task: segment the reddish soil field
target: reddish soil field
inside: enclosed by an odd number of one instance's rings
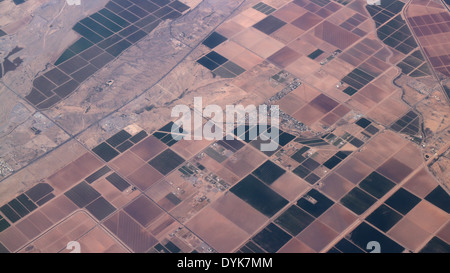
[[[407,189],[416,195],[421,198],[423,198],[429,194],[437,185],[437,183],[434,177],[430,174],[426,168],[427,167],[424,167],[412,177],[404,184],[404,188]]]
[[[186,140],[182,140],[180,141],[179,141],[171,147],[171,149],[186,159],[188,159],[198,153],[212,143],[212,141],[204,140],[196,141],[198,140],[192,140],[188,141]]]
[[[138,168],[146,163],[146,162],[137,156],[132,152],[131,151],[127,151],[112,161],[110,162],[111,168],[112,167],[121,175],[125,177],[132,173],[134,171]]]
[[[404,147],[392,157],[399,161],[408,166],[409,168],[414,169],[418,168],[420,165],[424,163],[422,152],[418,149],[416,145],[412,143],[409,143]]]
[[[338,200],[351,190],[354,186],[354,184],[353,184],[344,178],[339,175],[335,173],[331,173],[329,176],[322,180],[322,186],[320,190],[332,198],[337,201]]]
[[[284,245],[278,252],[279,253],[315,253],[317,252],[304,243],[300,241],[295,238],[292,238],[289,242]]]
[[[119,211],[107,220],[103,224],[129,247],[135,252],[142,253],[140,252],[145,252],[157,243],[157,241],[149,232],[144,230],[141,226],[123,211]]]
[[[147,189],[157,181],[163,177],[163,175],[158,172],[158,171],[148,164],[145,164],[127,177],[130,181],[140,189],[143,191],[147,190]]]
[[[359,182],[373,171],[374,170],[359,160],[355,158],[351,158],[348,160],[338,168],[336,169],[336,173],[347,179],[351,182],[355,184],[358,184]]]
[[[450,244],[450,222],[448,222],[445,227],[442,228],[437,234],[439,238],[440,238],[449,244]]]
[[[306,31],[313,27],[322,21],[322,18],[308,11],[304,14],[300,16],[292,22],[293,25],[305,31]]]
[[[156,237],[160,236],[165,236],[165,234],[170,228],[173,224],[180,225],[168,214],[164,214],[163,216],[152,222],[148,228],[146,229],[148,230]]]
[[[338,235],[338,233],[323,223],[317,220],[316,220],[299,234],[296,238],[305,243],[317,252],[321,251],[324,248]]]
[[[273,63],[282,68],[284,68],[298,59],[301,55],[292,49],[288,47],[284,47],[268,58],[269,61]]]
[[[320,216],[319,220],[333,229],[339,233],[343,231],[359,218],[349,210],[343,206],[339,204],[335,204],[326,212]]]
[[[248,239],[249,235],[248,233],[241,229],[236,225],[211,207],[206,207],[185,225],[219,252],[223,252],[227,253],[231,252],[238,247]],[[214,222],[210,220],[214,218]]]
[[[308,11],[299,6],[293,3],[288,3],[288,4],[279,9],[272,14],[274,16],[286,22],[290,22],[296,19],[300,16],[307,12]]]
[[[61,192],[66,190],[72,186],[77,182],[91,174],[94,171],[100,167],[103,163],[93,155],[88,152],[69,164],[59,171],[47,178],[48,183]]]
[[[249,173],[255,168],[259,165],[264,162],[265,158],[263,154],[249,146],[247,146],[241,149],[228,159],[224,162],[224,166],[241,178],[242,178]]]
[[[230,192],[227,192],[224,196],[220,198],[215,202],[211,204],[211,207],[227,218],[242,229],[251,234],[255,232],[261,225],[269,219],[248,204]]]
[[[0,233],[0,242],[11,252],[15,252],[29,240],[26,237],[23,233],[21,233],[19,229],[13,226],[12,226]]]
[[[349,46],[358,40],[359,38],[358,36],[346,30],[327,21],[325,21],[315,28],[315,36],[337,47],[342,50],[344,50]]]
[[[167,146],[162,142],[158,139],[153,136],[149,136],[138,144],[131,148],[131,151],[145,161],[149,160],[158,154],[166,148]]]
[[[397,160],[393,158],[391,158],[378,168],[377,171],[393,181],[394,182],[399,183],[405,178],[412,172],[412,169],[408,167],[408,166]]]
[[[290,172],[287,172],[284,174],[269,186],[274,190],[289,201],[292,201],[309,189],[309,184],[305,181],[294,174]]]
[[[64,195],[62,195],[52,200],[40,209],[41,212],[54,224],[70,214],[71,213],[78,209],[78,207]]]
[[[310,126],[317,121],[323,116],[322,112],[309,105],[306,105],[292,115],[294,118],[301,122],[302,122],[307,125]]]
[[[29,246],[33,246],[33,252],[54,253],[59,252],[65,249],[67,245],[70,241],[75,241],[94,227],[95,223],[88,215],[82,212],[77,212],[56,226],[40,237],[36,240],[30,243]]]
[[[120,244],[103,230],[101,227],[96,227],[85,235],[78,240],[77,240],[80,244],[81,249],[81,253],[128,253],[127,249]],[[69,250],[64,250],[63,253],[71,252]]]
[[[147,227],[150,223],[162,214],[163,212],[156,204],[145,196],[141,195],[141,196],[123,209],[135,220],[140,223],[143,227]]]
[[[38,210],[30,215],[26,218],[16,225],[18,229],[30,239],[30,240],[40,234],[52,225],[52,223],[43,213]]]
[[[430,233],[434,233],[436,231],[447,222],[448,218],[448,214],[444,211],[438,208],[427,201],[423,200],[415,207],[408,213],[406,217],[413,222],[418,226],[426,231]]]
[[[406,218],[404,218],[393,227],[388,233],[393,239],[397,241],[404,246],[415,252],[419,251],[422,246],[431,238],[430,234]]]

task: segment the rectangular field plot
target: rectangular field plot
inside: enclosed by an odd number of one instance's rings
[[[371,196],[360,189],[355,187],[355,188],[351,190],[348,194],[343,197],[340,202],[346,207],[355,213],[359,215],[366,211],[366,210],[376,202],[376,199],[372,197]]]
[[[74,203],[79,207],[82,208],[84,207],[99,197],[100,197],[100,193],[99,193],[93,188],[90,185],[83,181],[65,193],[66,196]]]
[[[164,175],[166,175],[174,169],[184,162],[184,159],[170,149],[168,149],[163,152],[150,161],[149,164],[155,168],[157,170]]]
[[[352,242],[364,250],[369,242],[370,241],[376,241],[380,243],[381,247],[381,253],[400,253],[405,249],[403,247],[386,236],[382,233],[378,231],[365,222],[363,222],[356,228],[350,233],[350,241]]]
[[[100,197],[94,201],[85,208],[95,217],[100,221],[102,220],[115,211],[115,207],[102,197]]]
[[[253,207],[265,215],[269,217],[273,216],[277,212],[288,203],[285,199],[276,193],[267,186],[252,175],[249,175],[236,185],[229,190],[245,201]]]
[[[105,142],[104,142],[92,149],[93,152],[95,153],[105,161],[108,162],[120,154],[118,152]]]
[[[260,232],[251,239],[262,248],[269,253],[274,253],[277,251],[292,238],[290,235],[272,223],[267,226]]]
[[[314,217],[305,212],[305,211],[294,205],[293,205],[277,218],[274,222],[282,227],[290,233],[291,235],[296,236],[314,221]]]

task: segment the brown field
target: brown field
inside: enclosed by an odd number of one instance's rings
[[[317,252],[321,251],[325,247],[338,235],[338,233],[320,221],[316,220],[299,234],[296,238],[300,240],[305,243]]]
[[[373,84],[369,84],[366,86],[358,92],[360,94],[377,103],[383,100],[388,96],[390,95],[390,93],[384,89],[382,89],[378,87]]]
[[[374,170],[359,160],[355,158],[350,158],[338,168],[336,169],[336,173],[337,173],[348,180],[349,181],[355,184],[358,184],[359,182],[373,171]]]
[[[349,46],[358,40],[359,38],[358,36],[346,30],[327,21],[325,21],[315,28],[315,36],[333,45],[342,50],[344,50]]]
[[[286,67],[297,60],[297,59],[301,57],[301,55],[292,49],[288,47],[284,47],[278,51],[268,58],[269,61],[282,68]]]
[[[82,88],[83,92],[62,102],[60,107],[49,112],[59,125],[76,135],[80,129],[98,120],[98,125],[81,134],[80,142],[94,148],[97,140],[111,137],[107,124],[133,124],[136,133],[143,127],[148,134],[167,123],[171,105],[188,102],[194,94],[208,94],[206,103],[228,104],[263,103],[298,79],[303,83],[280,100],[270,102],[280,105],[281,110],[308,126],[302,137],[321,136],[328,132],[340,137],[347,133],[364,141],[365,145],[359,148],[348,143],[340,149],[332,144],[310,148],[308,155],[321,165],[339,150],[354,153],[332,170],[320,165],[312,172],[323,178],[312,186],[291,171],[301,164],[289,157],[304,144],[293,141],[283,148],[285,155],[271,154],[271,160],[288,171],[268,186],[292,203],[313,187],[337,202],[368,175],[375,170],[406,189],[423,199],[439,184],[424,165],[421,147],[386,128],[411,109],[403,100],[411,101],[408,94],[401,98],[401,90],[392,83],[400,70],[394,64],[406,57],[404,53],[391,49],[380,41],[376,34],[374,21],[369,17],[363,0],[353,1],[346,5],[331,1],[322,5],[306,0],[266,0],[265,4],[279,9],[268,16],[248,5],[218,27],[217,13],[224,19],[226,14],[212,3],[207,9],[213,19],[205,25],[178,23],[171,25],[174,35],[187,34],[171,40],[177,49],[167,60],[174,64],[167,77],[158,78],[156,73],[129,77],[141,67],[136,57],[124,54],[126,62],[114,69],[114,77],[107,68]],[[163,245],[169,240],[185,251],[199,250],[206,243],[219,252],[230,252],[238,248],[271,220],[232,193],[202,179],[204,174],[213,173],[233,186],[268,159],[256,147],[254,142],[233,153],[220,163],[203,152],[213,141],[179,141],[170,148],[192,164],[201,163],[206,169],[197,181],[176,171],[165,177],[147,162],[169,147],[154,136],[149,136],[106,164],[138,188],[131,192],[119,190],[104,178],[99,178],[90,185],[119,210],[99,224],[65,196],[64,192],[103,166],[104,162],[78,144],[70,156],[72,162],[64,161],[65,154],[61,151],[56,154],[62,163],[55,161],[56,170],[41,167],[53,161],[47,160],[44,165],[34,164],[6,182],[26,185],[16,192],[6,191],[11,198],[38,181],[47,182],[54,187],[56,197],[0,234],[0,242],[11,251],[32,252],[69,252],[65,247],[68,241],[79,240],[83,252],[147,252],[159,242]],[[386,195],[359,217],[338,202],[281,248],[278,252],[326,252],[330,243],[343,236],[356,221],[362,221],[390,196]],[[386,234],[410,250],[419,251],[434,235],[450,242],[450,226],[447,213],[424,199]],[[440,22],[449,19],[438,11],[439,5],[429,1],[413,0],[406,18],[413,27],[426,54],[437,71],[449,72],[447,27]],[[231,80],[221,76],[228,67],[210,71],[194,61],[213,50],[245,70]],[[202,38],[189,27],[200,33],[202,29],[215,30],[228,39],[211,50],[202,45],[179,64],[173,62]],[[357,67],[377,77],[351,96],[343,92],[348,84],[340,85],[341,80]],[[155,80],[156,85],[130,104],[122,104],[118,98],[137,95],[130,90],[144,90],[149,86],[120,85],[120,75],[138,82]],[[364,130],[354,122],[363,116],[369,119],[381,131],[371,138],[363,134]],[[100,98],[84,98],[95,85],[107,78],[114,78],[114,86],[101,86],[110,91],[95,95]],[[98,113],[113,110],[100,105],[98,99],[107,99],[104,94],[115,97],[114,102],[101,100],[104,105],[125,106],[103,120]],[[414,103],[428,103],[426,94],[416,95]],[[284,82],[273,77],[283,70],[288,75]],[[73,125],[75,120],[83,120],[82,125]],[[281,128],[289,133],[290,123]],[[88,101],[94,108],[84,109]],[[314,55],[309,55],[318,49],[323,52]],[[58,136],[55,147],[64,137]],[[426,12],[417,7],[427,5]],[[336,53],[335,59],[325,59]],[[411,87],[407,92],[418,93]],[[430,85],[436,84],[431,78]]]
[[[28,244],[21,252],[29,252],[29,247],[31,252],[54,253],[64,250],[69,242],[78,240],[82,236],[95,226],[95,222],[86,214],[82,212],[77,212],[45,233],[37,239]]]
[[[356,67],[360,65],[362,61],[363,60],[358,59],[357,57],[353,57],[352,55],[345,52],[345,53],[340,54],[338,58],[351,65],[354,67]]]
[[[321,123],[324,125],[329,127],[337,122],[340,118],[340,117],[332,113],[330,113],[328,114],[320,120],[320,124]]]
[[[299,38],[289,43],[290,48],[293,49],[299,53],[303,55],[307,55],[312,52],[316,50],[316,46],[304,40],[304,39]]]
[[[232,59],[237,56],[244,52],[246,49],[234,41],[228,40],[226,41],[215,48],[214,51],[218,53],[228,59]]]
[[[135,221],[123,211],[119,211],[112,216],[104,222],[104,226],[106,227],[113,233],[123,242],[135,252],[145,252],[157,243],[157,241],[149,232],[145,230]]]
[[[336,172],[347,179],[354,184],[358,184],[359,182],[373,171],[374,170],[359,160],[355,158],[351,158],[348,160],[337,169],[336,168]]]
[[[40,211],[36,211],[20,222],[15,226],[30,240],[34,238],[41,233],[51,226],[52,226],[52,222],[41,212]]]
[[[212,144],[212,141],[204,140],[186,140],[182,139],[184,140],[179,141],[171,147],[172,150],[186,159],[188,159],[193,156],[195,155],[205,148],[211,144]]]
[[[297,60],[293,62],[288,66],[286,68],[287,71],[297,76],[304,78],[308,77],[311,74],[315,72],[321,67],[319,66],[321,65],[305,56],[300,56]]]
[[[64,195],[62,195],[50,201],[44,206],[39,210],[54,224],[67,216],[73,212],[78,209],[78,207]]]
[[[244,242],[250,235],[211,207],[207,207],[188,222],[185,225],[192,230],[196,234],[197,234],[216,250],[220,252],[228,253],[232,251]],[[214,218],[214,222],[210,220]]]
[[[160,241],[170,232],[180,225],[180,224],[173,219],[170,215],[165,213],[160,217],[151,223],[147,229],[148,230]]]
[[[304,243],[295,238],[292,238],[289,242],[284,245],[278,252],[279,253],[317,253],[314,250]]]
[[[230,192],[229,192],[210,205],[211,207],[231,221],[243,230],[250,234],[254,233],[254,232],[269,219],[248,204]]]
[[[11,252],[15,252],[16,251],[28,241],[27,237],[17,228],[13,226],[11,226],[0,234],[0,240],[5,247]]]
[[[306,31],[313,27],[322,21],[322,18],[308,11],[306,13],[300,16],[292,22],[293,25],[298,27],[305,31]]]
[[[449,222],[438,232],[437,236],[446,242],[446,243],[450,244],[450,222]]]
[[[399,161],[393,158],[391,158],[378,168],[377,171],[393,181],[394,182],[399,183],[410,174],[413,170],[406,165]]]
[[[424,163],[424,161],[422,155],[420,151],[415,144],[411,143],[407,143],[407,145],[403,147],[400,151],[393,156],[393,158],[403,163],[409,167],[409,168],[414,169],[418,168],[420,165]]]
[[[148,188],[164,176],[158,172],[158,171],[148,164],[144,164],[143,166],[139,168],[127,177],[129,180],[131,182],[143,191],[147,190]]]
[[[176,188],[168,183],[167,180],[163,179],[156,183],[151,186],[146,192],[149,197],[156,202],[165,209],[169,210],[173,208],[173,205],[165,203],[164,199],[167,195],[168,194],[172,192],[176,192]],[[182,197],[177,194],[177,197],[181,198]]]
[[[251,47],[249,49],[258,55],[263,58],[267,58],[269,57],[280,50],[284,47],[283,40],[284,39],[289,39],[289,36],[280,31],[285,27],[277,31],[277,35],[272,35],[277,39],[275,39],[271,37],[266,37],[258,43]],[[285,30],[288,31],[292,31],[290,30]],[[275,40],[278,39],[279,41]]]
[[[253,46],[265,39],[266,35],[259,31],[253,28],[249,28],[232,37],[232,40],[237,43],[244,47],[249,49]]]
[[[427,167],[424,167],[413,176],[405,182],[404,187],[410,191],[414,194],[421,198],[423,198],[426,196],[436,187],[437,183],[435,179],[429,172],[426,168]]]
[[[349,210],[343,206],[339,204],[335,204],[328,210],[324,214],[319,217],[319,220],[333,229],[340,234],[359,218]]]
[[[360,94],[355,94],[348,102],[349,105],[358,110],[362,112],[367,113],[368,111],[376,106],[376,103],[371,100]]]
[[[316,109],[324,113],[328,113],[339,105],[339,103],[331,99],[327,96],[323,94],[320,94],[319,96],[312,100],[309,104],[310,105]]]
[[[26,219],[25,219],[17,224],[16,226],[20,231],[21,232],[30,240],[32,239],[41,233],[31,222],[27,217]]]
[[[131,148],[131,151],[145,161],[149,160],[158,154],[166,148],[167,146],[158,139],[153,136],[149,136],[138,144]]]
[[[246,50],[232,59],[233,62],[237,64],[248,71],[257,65],[263,62],[263,58],[260,57],[254,53],[246,49]]]
[[[353,184],[344,178],[337,174],[333,173],[332,172],[329,176],[322,180],[322,186],[320,190],[325,193],[329,196],[337,201],[338,200],[342,197],[354,187],[354,184]]]
[[[403,104],[399,102],[395,99],[389,99],[383,101],[382,104],[372,110],[368,113],[367,112],[367,116],[381,123],[381,124],[386,126],[394,122],[400,118],[405,112],[405,111],[409,109]],[[392,107],[400,107],[400,111],[398,110],[392,110]],[[391,112],[395,112],[396,114],[391,113]]]
[[[448,34],[450,31],[448,24],[450,17],[442,3],[437,3],[421,1],[412,1],[406,12],[407,20],[411,26],[413,32],[417,37],[418,41],[423,47],[426,55],[430,61],[433,67],[437,72],[449,77],[450,73],[449,57],[450,53],[449,47],[450,41],[448,38]]]
[[[60,192],[62,192],[66,190],[85,177],[86,177],[101,166],[103,163],[93,155],[88,152],[83,155],[54,174],[48,177],[47,182]]]
[[[430,239],[430,234],[415,224],[407,218],[404,218],[395,225],[388,233],[392,238],[408,248],[415,252],[419,251],[426,241]]]
[[[235,174],[230,170],[224,167],[215,173],[226,182],[232,186],[237,183],[240,179],[240,177]]]
[[[146,227],[153,221],[159,217],[163,212],[160,208],[149,199],[143,195],[142,195],[124,208],[124,209],[130,216],[144,227]]]
[[[223,163],[226,168],[227,168],[235,174],[240,178],[242,178],[263,162],[265,160],[265,156],[261,153],[255,149],[249,146],[243,148],[237,152]]]
[[[386,160],[385,156],[383,156],[377,153],[375,148],[369,147],[365,147],[362,151],[356,154],[355,157],[367,165],[373,168],[377,168],[379,166]],[[369,146],[371,142],[370,141]]]
[[[317,121],[324,115],[323,113],[312,106],[308,104],[303,107],[292,115],[295,119],[309,126],[310,126]]]
[[[129,251],[108,234],[103,228],[97,226],[82,237],[77,240],[80,244],[81,252],[84,253],[128,253]],[[63,253],[67,253],[71,251],[66,249],[61,251]]]
[[[287,172],[269,186],[277,192],[282,196],[288,200],[292,201],[309,189],[309,184],[305,181],[296,175],[290,172]]]
[[[379,134],[374,138],[364,147],[363,151],[357,154],[356,157],[357,158],[367,165],[373,168],[377,168],[379,166],[387,159],[401,148],[407,142],[399,136],[389,131],[385,131],[383,134]]]
[[[296,19],[300,16],[307,12],[305,9],[293,3],[288,3],[288,4],[279,9],[272,14],[274,16],[286,22],[290,22]]]
[[[103,178],[96,181],[92,184],[92,187],[102,194],[102,195],[105,199],[116,207],[121,207],[123,206],[136,197],[141,193],[139,191],[135,191],[129,194],[125,194],[120,191],[114,186],[109,182],[105,179]]]
[[[140,158],[130,151],[127,151],[113,160],[109,163],[114,169],[116,171],[121,175],[125,177],[129,175],[134,171],[141,166],[146,163]]]
[[[423,200],[406,215],[406,218],[410,220],[418,226],[429,233],[433,233],[437,231],[441,226],[447,222],[448,218],[448,214],[444,211],[438,208],[427,201]]]

